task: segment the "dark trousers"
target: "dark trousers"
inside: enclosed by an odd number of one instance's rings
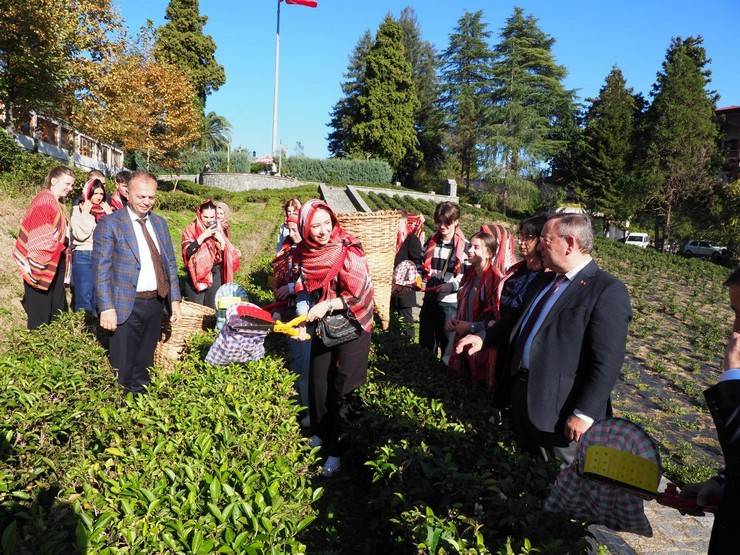
[[[395,310],[399,315],[403,329],[403,335],[409,338],[409,339],[413,339],[414,335],[414,320],[413,316],[412,307],[396,307]]]
[[[110,337],[109,357],[111,364],[118,372],[118,381],[126,390],[134,392],[141,392],[149,382],[149,375],[148,370],[153,364],[154,353],[159,338],[163,313],[164,302],[161,298],[147,299],[137,299],[132,312],[128,319],[117,327]]]
[[[544,432],[537,429],[530,421],[528,413],[527,396],[528,381],[526,372],[520,371],[511,378],[511,399],[512,409],[511,414],[513,428],[522,447],[533,455],[542,457],[546,461],[557,459],[562,462],[562,467],[566,467],[572,463],[576,455],[578,443],[568,441],[562,432]]]
[[[445,331],[445,323],[450,320],[455,318],[457,310],[457,304],[453,303],[441,303],[434,300],[425,298],[421,308],[419,323],[419,342],[420,346],[431,351],[437,356],[439,348],[442,354],[442,359],[446,362],[449,358],[454,340],[455,331],[449,332]]]
[[[202,292],[197,292],[191,280],[189,272],[186,270],[187,275],[184,286],[184,297],[188,300],[195,303],[215,309],[215,299],[217,291],[222,284],[222,276],[221,265],[215,265],[212,274],[212,286]]]
[[[371,333],[363,331],[357,339],[327,349],[319,337],[314,336],[311,346],[311,357],[309,375],[309,406],[313,433],[321,438],[324,449],[329,456],[342,457],[349,447],[348,418],[352,393],[366,380]]]
[[[46,292],[28,285],[24,280],[24,295],[22,301],[22,305],[27,315],[27,328],[30,330],[35,329],[44,324],[50,323],[59,312],[63,312],[67,310],[64,282],[65,265],[65,260],[62,255],[55,276]]]

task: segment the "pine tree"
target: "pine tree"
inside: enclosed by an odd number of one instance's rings
[[[663,223],[663,243],[670,243],[673,212],[683,200],[710,189],[716,178],[718,155],[717,143],[719,132],[714,112],[716,94],[708,89],[711,74],[707,66],[710,61],[707,57],[702,37],[689,37],[685,39],[676,37],[672,41],[651,92],[653,101],[646,115],[647,138],[643,161],[643,182],[647,185],[646,198]]]
[[[386,160],[398,178],[401,168],[416,165],[421,158],[414,121],[414,115],[419,106],[410,64],[406,61],[402,27],[388,14],[378,29],[375,42],[367,55],[365,73],[357,100],[359,122],[350,129],[350,152]]]
[[[349,146],[350,130],[359,120],[357,101],[361,88],[361,82],[364,77],[365,71],[366,57],[373,44],[372,35],[368,29],[359,39],[351,55],[347,70],[344,75],[345,80],[341,85],[343,97],[336,103],[332,110],[331,119],[328,125],[332,130],[328,136],[328,150],[334,157],[347,157],[349,153]]]
[[[470,178],[477,174],[480,157],[479,146],[483,139],[484,124],[488,117],[483,99],[488,92],[490,84],[490,65],[492,54],[487,44],[490,33],[482,20],[483,11],[467,12],[458,20],[456,28],[450,36],[448,48],[441,55],[442,65],[441,78],[443,85],[442,103],[450,130],[449,147],[452,155],[458,158],[463,178],[469,188]]]
[[[203,30],[208,18],[199,14],[199,0],[170,0],[165,18],[168,22],[156,31],[155,55],[158,62],[171,64],[176,66],[189,77],[196,91],[202,113],[204,111],[207,96],[224,84],[226,79],[224,69],[215,59],[216,45],[211,36],[203,34]]]
[[[520,174],[523,169],[532,169],[556,155],[566,145],[562,133],[565,123],[573,112],[573,92],[565,89],[562,82],[566,75],[566,69],[555,62],[551,49],[555,41],[538,27],[537,20],[532,16],[525,16],[521,8],[516,8],[501,32],[500,41],[494,48],[493,80],[494,85],[490,98],[493,109],[489,145],[493,150],[501,175]]]
[[[635,121],[638,110],[638,103],[631,89],[627,89],[626,82],[620,69],[614,66],[606,79],[597,98],[592,100],[587,112],[582,155],[579,166],[578,186],[582,197],[591,212],[602,212],[607,220],[625,219],[631,216],[632,208],[629,203],[629,193],[632,183],[635,135]]]
[[[403,40],[407,59],[411,66],[419,104],[414,117],[414,121],[419,141],[419,146],[423,159],[420,166],[421,172],[416,174],[417,180],[432,177],[438,171],[443,159],[444,115],[439,105],[440,89],[437,74],[439,60],[432,43],[421,38],[421,30],[414,9],[406,6],[401,12],[398,21],[404,31]],[[410,178],[416,168],[407,168],[406,172]]]

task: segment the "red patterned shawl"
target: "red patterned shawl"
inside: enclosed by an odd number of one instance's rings
[[[462,231],[458,224],[453,237],[453,243],[456,261],[453,268],[447,270],[454,274],[459,274],[462,269],[462,263],[465,258],[465,254],[466,240]],[[430,239],[427,244],[423,257],[422,264],[422,270],[424,277],[428,279],[431,271],[431,265],[435,247],[443,241],[440,233],[436,232]]]
[[[373,291],[366,259],[361,243],[342,229],[334,213],[326,203],[313,198],[302,206],[299,217],[299,230],[303,241],[296,247],[296,259],[301,269],[301,279],[297,286],[297,290],[305,289],[310,293],[321,289],[321,301],[341,296],[364,330],[369,332],[372,327]],[[329,213],[333,226],[329,242],[325,245],[320,245],[311,239],[309,232],[311,224],[317,210],[324,210]]]
[[[194,241],[206,230],[201,213],[202,207],[211,201],[204,201],[196,210],[196,219],[188,225],[182,233],[182,239],[181,244],[183,261],[188,271],[195,289],[199,292],[206,290],[213,285],[212,273],[213,265],[222,264],[222,284],[233,282],[234,276],[240,265],[240,259],[238,251],[226,237],[222,252],[217,240],[213,237],[209,237],[197,250],[192,256],[187,257],[187,248]]]
[[[44,291],[48,289],[56,274],[61,255],[65,248],[68,225],[66,212],[55,196],[48,189],[44,189],[35,196],[27,210],[25,216],[21,222],[20,229],[13,253],[13,258],[19,267],[22,278],[31,286]]]
[[[421,244],[424,245],[424,226],[425,218],[422,214],[417,215],[408,214],[400,220],[397,236],[396,251],[397,254],[407,237],[412,234],[416,235],[419,239]]]

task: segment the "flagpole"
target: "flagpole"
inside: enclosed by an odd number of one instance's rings
[[[278,121],[278,103],[279,81],[280,44],[280,5],[282,0],[277,0],[277,17],[276,36],[275,59],[274,92],[273,115],[273,122],[271,151],[271,155],[274,157],[277,145]]]

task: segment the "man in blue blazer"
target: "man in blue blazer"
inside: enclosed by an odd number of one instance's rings
[[[539,246],[545,267],[550,270],[534,281],[520,310],[489,328],[484,340],[475,336],[467,336],[458,345],[459,352],[469,347],[471,353],[483,347],[497,346],[507,354],[500,359],[511,376],[512,422],[523,447],[546,458],[557,457],[567,464],[573,460],[579,439],[594,421],[605,417],[611,412],[610,397],[624,360],[627,330],[631,315],[629,295],[623,283],[598,267],[591,257],[593,238],[590,219],[584,215],[558,214],[549,218],[542,231]]]
[[[168,312],[173,323],[180,318],[180,294],[174,250],[166,221],[151,212],[156,198],[157,185],[156,178],[147,172],[134,172],[129,184],[128,206],[101,219],[95,229],[92,259],[97,307],[99,311],[101,327],[111,333],[109,355],[112,366],[117,369],[119,382],[126,390],[141,393],[149,382],[148,368],[151,367],[164,313]]]

